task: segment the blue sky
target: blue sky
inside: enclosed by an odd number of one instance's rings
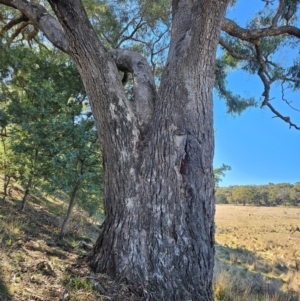
[[[214,117],[216,134],[215,135],[215,156],[214,163],[215,167],[219,167],[224,163],[231,166],[232,170],[227,172],[226,176],[219,186],[237,185],[279,183],[284,182],[294,183],[300,181],[300,131],[293,128],[289,129],[288,124],[278,118],[273,118],[274,114],[267,108],[260,109],[260,107],[248,109],[239,116],[234,117],[226,113],[226,109],[224,101],[219,99],[215,94],[214,99],[215,113]],[[258,100],[262,92],[262,85],[257,76],[250,76],[243,74],[239,71],[234,71],[229,78],[229,86],[233,92],[248,96],[255,96]],[[260,0],[251,0],[251,8],[249,8],[249,1],[239,0],[237,7],[230,12],[230,16],[244,24],[247,19],[258,7],[262,7],[264,2]],[[292,111],[288,110],[286,106],[280,99],[281,95],[281,90],[276,86],[271,92],[271,97],[275,98],[272,102],[284,115],[291,116],[295,124],[300,125],[300,112]],[[300,110],[300,91],[288,94],[289,99],[294,100],[293,104]],[[281,59],[289,59],[289,54],[284,52]]]

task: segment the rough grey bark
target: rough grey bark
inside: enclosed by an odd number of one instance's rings
[[[102,148],[104,171],[104,202],[106,217],[103,229],[89,258],[91,265],[95,270],[126,281],[142,288],[141,293],[149,300],[193,300],[212,301],[212,278],[214,255],[214,182],[212,164],[214,143],[213,138],[212,93],[214,74],[215,56],[221,24],[227,4],[226,0],[174,0],[172,10],[173,19],[171,44],[166,67],[163,74],[160,89],[156,94],[153,80],[145,61],[127,52],[107,52],[96,37],[79,0],[48,0],[64,30],[51,19],[62,41],[53,38],[53,43],[71,55],[76,63],[90,100]],[[132,72],[137,84],[134,105],[127,99],[116,66]],[[11,3],[18,8],[31,3],[21,0],[1,0],[2,3]],[[32,10],[23,9],[29,19],[40,22]],[[140,94],[140,83],[144,92]],[[44,32],[50,29],[46,26]]]
[[[130,102],[134,113],[137,118],[139,128],[142,133],[146,133],[153,114],[154,107],[154,103],[157,96],[156,91],[153,74],[151,69],[145,58],[140,54],[132,51],[121,49],[113,49],[109,51],[117,66],[119,71],[122,71],[131,73],[133,77],[134,87],[133,94],[134,92],[134,101]]]

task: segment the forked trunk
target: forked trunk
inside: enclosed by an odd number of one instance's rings
[[[71,54],[76,62],[90,99],[102,148],[104,165],[104,202],[106,217],[103,230],[96,243],[90,258],[91,265],[97,272],[104,272],[115,278],[119,278],[143,288],[142,293],[150,300],[193,300],[212,301],[212,279],[214,256],[214,182],[212,164],[214,143],[213,138],[212,94],[214,74],[215,56],[221,22],[226,8],[227,1],[217,0],[174,0],[172,9],[173,16],[171,44],[158,95],[149,88],[142,93],[136,93],[134,102],[141,99],[142,103],[133,104],[127,100],[112,56],[119,67],[123,64],[134,75],[136,92],[144,85],[147,86],[147,78],[139,82],[138,77],[145,64],[143,60],[120,51],[111,52],[112,57],[107,53],[97,39],[83,11],[79,1],[59,1],[49,0],[64,27]],[[153,79],[148,78],[150,88],[153,84]],[[147,99],[142,96],[150,95]]]

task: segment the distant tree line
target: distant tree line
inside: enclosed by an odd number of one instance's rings
[[[286,183],[282,183],[276,184],[270,183],[267,185],[238,185],[226,187],[216,187],[216,204],[235,204],[263,206],[278,206],[282,205],[287,206],[300,206],[300,182],[298,182],[294,184]]]

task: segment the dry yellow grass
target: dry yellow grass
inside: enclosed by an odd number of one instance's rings
[[[97,232],[97,227],[89,223],[87,216],[77,209],[70,224],[68,237],[64,242],[57,239],[63,217],[62,213],[63,202],[30,197],[28,207],[24,213],[20,212],[21,202],[16,189],[12,196],[3,203],[0,197],[0,301],[21,301],[33,300],[37,301],[64,300],[64,293],[68,296],[68,300],[94,300],[100,297],[100,293],[93,289],[87,280],[81,281],[80,289],[74,287],[75,279],[83,279],[91,272],[80,256],[84,251],[76,245],[82,240],[92,242],[91,237],[86,236],[85,232],[94,232],[94,238]],[[77,266],[81,266],[80,273],[76,273],[72,270]],[[85,294],[84,299],[77,299],[80,292]]]
[[[49,198],[30,196],[28,205],[25,212],[20,212],[22,196],[24,192],[21,187],[14,185],[11,195],[3,202],[1,189],[3,183],[0,175],[0,301],[106,301],[110,300],[119,301],[133,301],[140,300],[140,296],[127,285],[113,281],[105,275],[92,273],[89,268],[84,256],[86,252],[85,247],[92,244],[99,234],[100,229],[86,213],[82,210],[75,208],[68,227],[68,233],[65,240],[58,240],[61,225],[68,205],[60,200],[54,200]]]
[[[235,206],[229,205],[218,205],[216,211],[216,256],[215,279],[215,292],[216,300],[228,301],[239,300],[275,300],[300,301],[300,208]]]

